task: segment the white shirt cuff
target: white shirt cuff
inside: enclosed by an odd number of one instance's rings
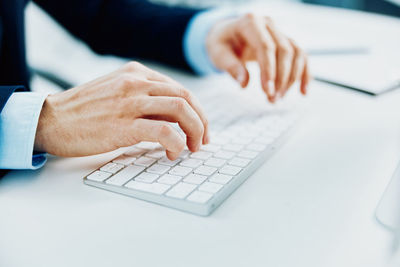
[[[183,39],[184,44],[183,46],[185,57],[190,67],[199,75],[205,75],[220,72],[213,64],[208,54],[206,46],[206,39],[209,32],[216,22],[224,18],[235,16],[237,16],[237,12],[233,9],[223,8],[218,9],[214,9],[201,12],[194,16],[189,23]]]
[[[45,164],[46,160],[45,154],[42,153],[38,154],[33,154],[37,126],[42,107],[47,94],[44,94],[32,92],[19,92],[11,95],[8,101],[0,115],[0,169],[37,169],[41,167]]]

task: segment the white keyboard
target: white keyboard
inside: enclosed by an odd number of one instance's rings
[[[295,122],[297,116],[290,110],[276,108],[265,105],[256,105],[238,93],[222,97],[211,96],[203,97],[202,102],[210,120],[211,138],[210,144],[203,146],[200,151],[193,153],[185,149],[177,160],[171,161],[166,158],[165,151],[159,144],[146,142],[140,143],[132,147],[120,156],[84,177],[84,183],[93,186],[199,215],[207,216],[217,207],[265,161],[284,141]]]

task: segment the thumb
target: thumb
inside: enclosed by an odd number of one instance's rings
[[[227,71],[244,89],[248,85],[249,81],[249,73],[245,65],[229,47],[225,46],[220,46],[219,52],[216,56],[215,61],[217,67],[222,70]]]

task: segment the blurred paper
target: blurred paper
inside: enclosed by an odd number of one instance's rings
[[[347,55],[314,56],[310,57],[312,75],[318,80],[327,82],[352,89],[374,95],[378,95],[400,87],[400,60],[395,60],[395,55],[358,54],[354,55],[347,54]]]

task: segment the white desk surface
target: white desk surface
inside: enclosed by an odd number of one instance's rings
[[[70,159],[50,158],[45,167],[37,171],[13,171],[0,181],[0,267],[25,266],[235,266],[331,267],[385,266],[393,252],[393,237],[375,221],[374,214],[375,208],[400,158],[400,90],[378,97],[371,97],[343,89],[314,82],[306,102],[308,114],[290,140],[209,217],[199,217],[87,186],[82,183],[83,176],[111,158],[113,153],[91,157]],[[389,39],[372,40],[383,47],[394,48],[392,40],[399,42],[400,35],[393,37],[399,22],[392,19],[330,9],[295,6],[286,8],[289,15],[296,11],[299,17],[322,16],[329,22],[336,21],[342,25],[350,18],[378,35],[387,29],[392,29]],[[215,85],[224,82],[227,77],[202,79],[167,70],[170,75],[192,88]],[[284,17],[283,7],[273,6],[269,10]]]

